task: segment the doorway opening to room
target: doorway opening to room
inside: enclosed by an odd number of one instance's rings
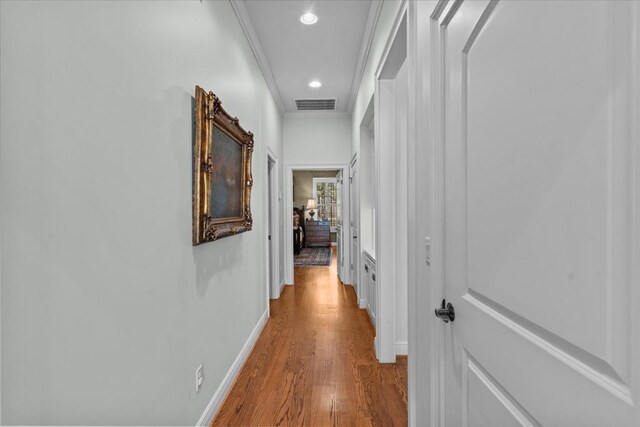
[[[267,247],[266,271],[267,283],[267,292],[268,299],[277,299],[280,294],[282,286],[279,255],[280,238],[279,233],[279,209],[277,159],[275,154],[268,148],[267,159],[267,205],[266,203],[267,233],[266,239]]]
[[[343,248],[345,240],[345,223],[349,225],[348,203],[343,202],[348,199],[348,165],[316,165],[312,166],[288,166],[287,171],[287,200],[288,206],[287,215],[290,219],[290,226],[287,231],[286,241],[288,242],[286,250],[287,268],[287,284],[295,284],[294,268],[330,267],[334,263],[335,273],[343,284],[350,284],[349,269],[350,265],[348,252]]]
[[[337,243],[340,226],[338,222],[339,191],[342,179],[340,170],[298,170],[293,172],[293,211],[294,267],[302,267],[331,266],[334,256],[337,260]]]

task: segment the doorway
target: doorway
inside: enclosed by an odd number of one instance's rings
[[[349,249],[351,257],[350,269],[351,277],[351,283],[355,290],[358,297],[358,305],[362,308],[366,308],[366,300],[363,296],[363,290],[360,284],[360,245],[359,234],[360,214],[359,204],[360,192],[358,186],[359,182],[357,154],[353,159],[350,165],[349,178],[350,196],[349,201],[351,216],[349,223]]]
[[[267,258],[266,262],[267,274],[267,294],[270,299],[278,299],[281,291],[279,252],[279,205],[278,178],[277,157],[269,150],[267,154],[267,232],[266,240],[267,244]]]
[[[374,118],[373,169],[375,218],[374,225],[375,271],[371,296],[374,303],[376,338],[375,346],[378,360],[383,363],[394,363],[397,355],[408,355],[408,236],[412,231],[408,229],[408,178],[407,174],[408,156],[408,82],[407,41],[407,22],[406,9],[402,8],[388,42],[388,49],[383,55],[376,71],[376,83],[374,95]]]
[[[331,251],[335,248],[338,263],[337,273],[342,283],[351,285],[351,279],[346,268],[339,268],[345,265],[350,265],[350,251],[344,250],[345,234],[344,220],[349,217],[349,203],[343,203],[342,200],[349,200],[349,187],[342,184],[344,176],[348,176],[348,165],[338,164],[336,165],[288,165],[286,169],[286,178],[287,182],[285,190],[286,203],[284,240],[285,238],[285,282],[290,285],[294,285],[294,261],[295,255],[305,248],[328,247]],[[324,198],[318,199],[318,192],[324,187],[328,192],[330,187],[341,200],[331,199],[327,193]]]

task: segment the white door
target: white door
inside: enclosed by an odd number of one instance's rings
[[[359,195],[357,184],[358,175],[357,172],[357,163],[355,162],[351,164],[350,173],[350,187],[349,191],[350,199],[350,236],[349,238],[351,250],[350,254],[351,266],[351,280],[359,299],[362,294],[358,281],[359,263],[360,257],[358,239],[359,233],[358,229],[359,223],[359,205],[358,201]]]
[[[455,306],[456,320],[445,325],[445,426],[640,426],[640,326],[639,191],[638,76],[640,3],[621,1],[467,1],[456,3],[442,23],[440,56],[444,86],[444,144],[445,282],[444,297]]]
[[[345,282],[344,262],[343,241],[343,214],[342,210],[343,208],[342,204],[343,190],[343,173],[341,170],[336,177],[337,192],[336,233],[337,270],[339,278],[343,282]]]
[[[273,238],[274,234],[273,226],[272,222],[273,218],[273,208],[272,191],[274,162],[269,159],[267,161],[267,213],[268,243],[268,258],[267,267],[270,298],[278,298],[278,289],[274,280],[273,262],[274,256]]]

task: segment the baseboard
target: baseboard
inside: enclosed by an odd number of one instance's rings
[[[338,271],[338,278],[341,284],[345,285],[352,286],[355,292],[355,288],[351,283],[345,282],[342,278],[341,276],[340,278],[340,273]]]
[[[210,426],[215,416],[235,381],[241,369],[254,347],[262,331],[268,320],[268,311],[265,311],[261,317],[225,376],[196,425],[196,427],[203,426]]]
[[[376,327],[376,321],[370,306],[367,303],[367,307],[366,310],[370,321],[375,331]]]
[[[362,298],[359,301],[359,308],[363,309],[367,309],[368,306],[367,301],[366,299]]]
[[[281,295],[285,285],[286,285],[285,282],[284,278],[283,278],[280,283],[279,288],[279,296]]]
[[[404,356],[408,355],[408,342],[406,341],[402,341],[400,342],[396,342],[395,347],[396,351],[396,355],[400,355]]]
[[[337,242],[331,242],[331,246],[333,247],[337,247]]]

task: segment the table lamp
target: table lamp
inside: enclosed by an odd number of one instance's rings
[[[317,208],[315,199],[308,199],[308,202],[306,208],[307,209],[309,210],[309,214],[312,221],[316,211],[312,210]]]

